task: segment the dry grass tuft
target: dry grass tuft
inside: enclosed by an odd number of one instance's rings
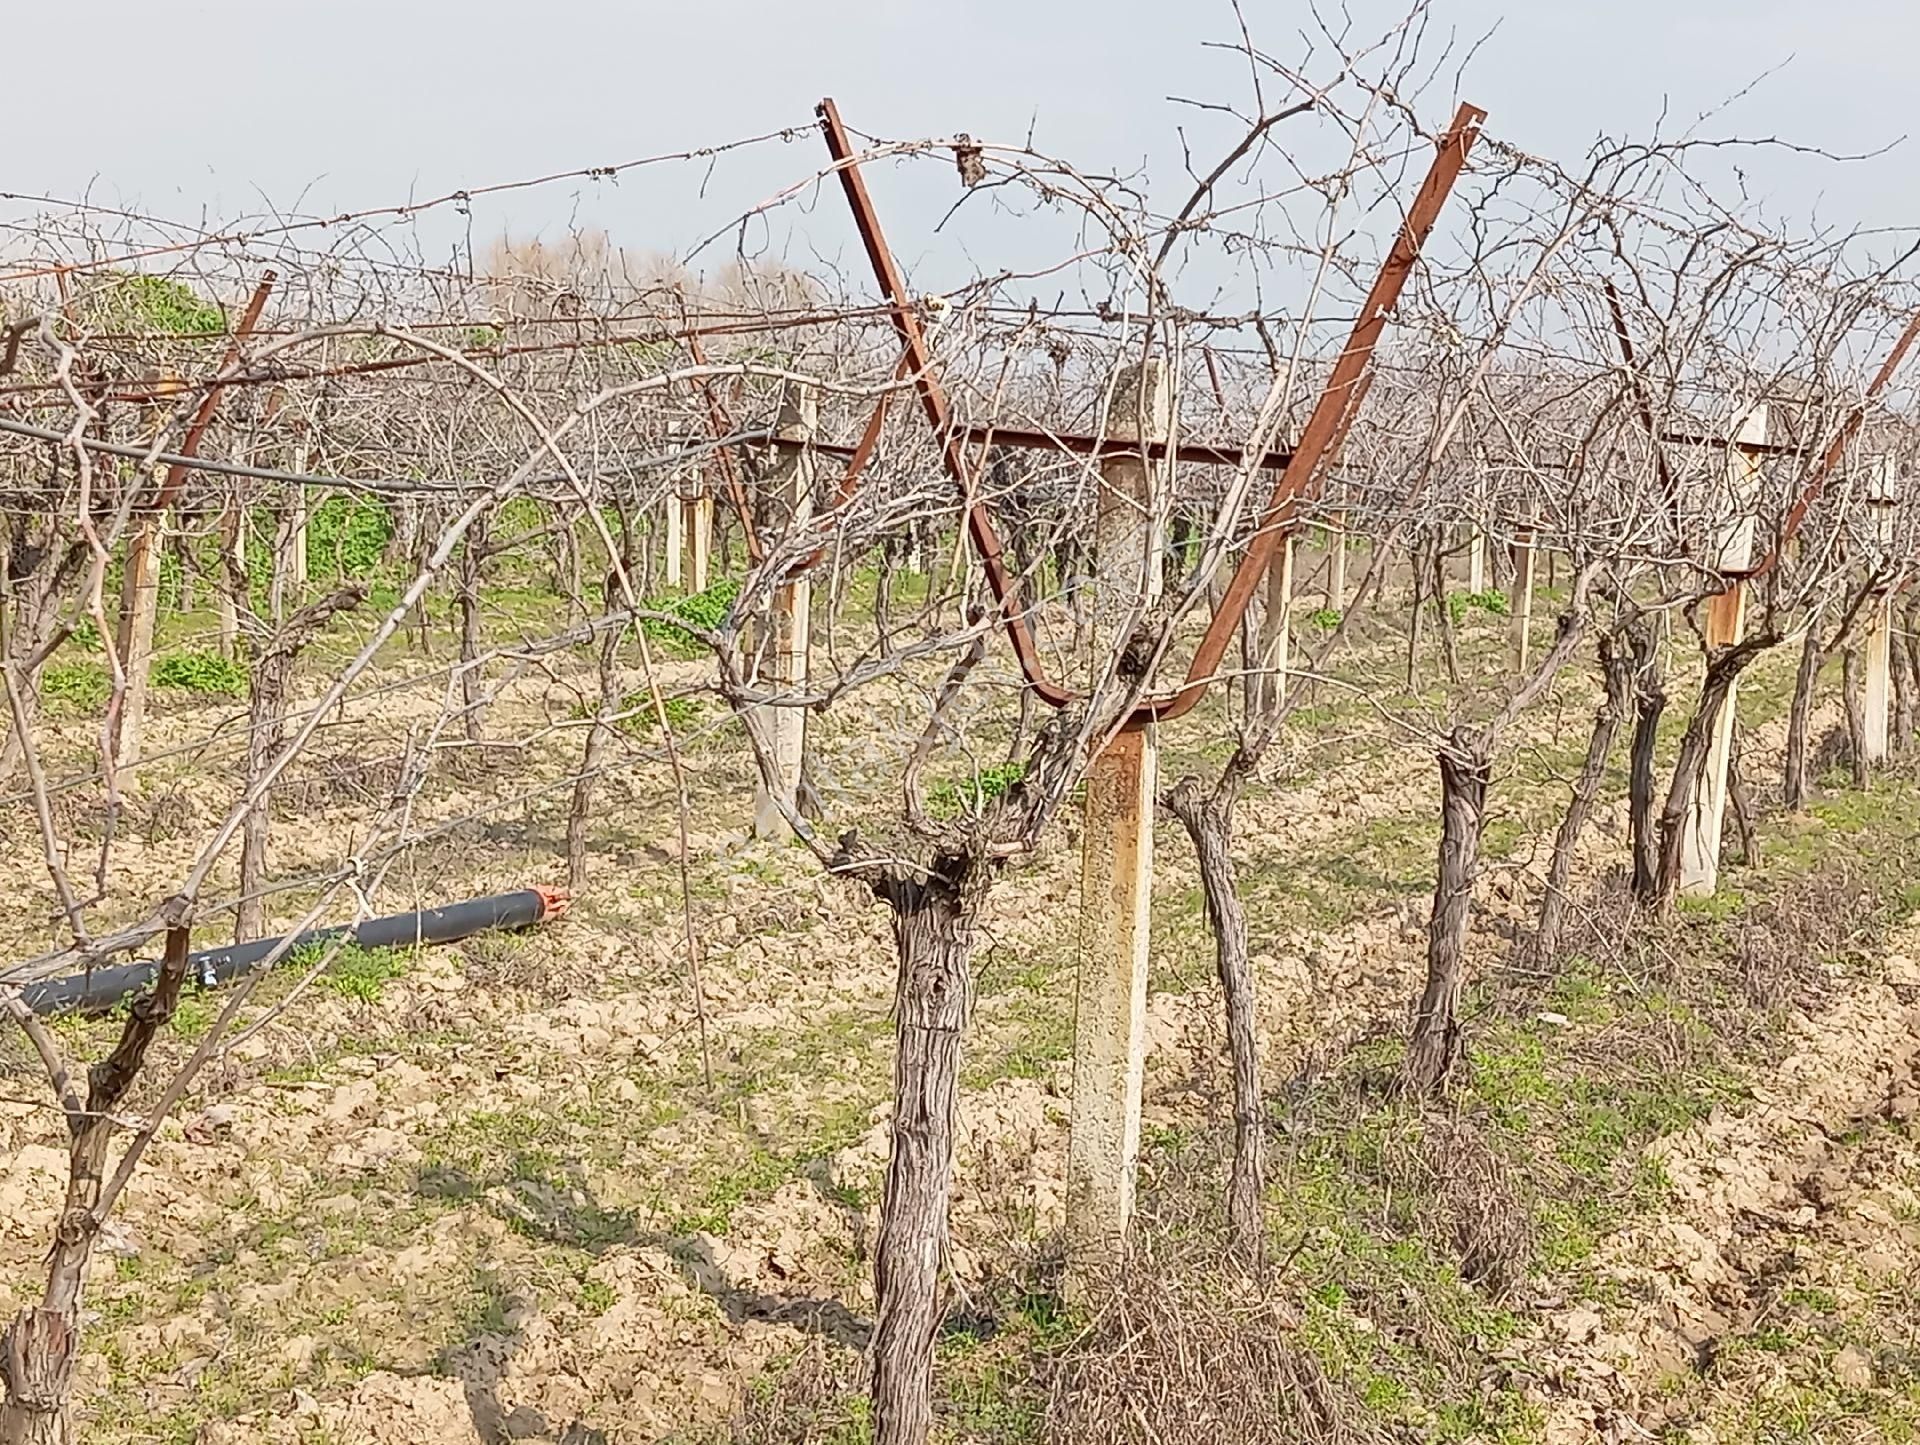
[[[837,1445],[867,1438],[865,1399],[859,1394],[862,1364],[860,1356],[815,1337],[784,1365],[766,1371],[744,1392],[730,1422],[729,1437],[733,1445]]]
[[[1223,1262],[1219,1241],[1175,1240],[1154,1234],[1136,1256],[1100,1283],[1105,1304],[1058,1360],[1050,1395],[1045,1438],[1060,1445],[1135,1445],[1202,1438],[1247,1445],[1330,1445],[1386,1439],[1377,1425],[1302,1339],[1299,1312],[1274,1286],[1249,1278]]]
[[[1504,1299],[1526,1280],[1536,1252],[1535,1230],[1531,1213],[1517,1189],[1509,1162],[1496,1153],[1481,1130],[1466,1118],[1435,1112],[1422,1117],[1418,1130],[1384,1134],[1379,1171],[1386,1186],[1413,1201],[1414,1222],[1419,1233],[1437,1248],[1457,1258],[1460,1278],[1479,1286],[1492,1300]]]

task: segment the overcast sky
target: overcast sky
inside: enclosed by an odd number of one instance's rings
[[[225,219],[262,205],[333,211],[716,142],[783,125],[807,126],[818,97],[833,93],[852,125],[891,137],[957,132],[1015,140],[1032,127],[1038,145],[1088,167],[1147,171],[1166,205],[1184,196],[1175,127],[1197,120],[1168,95],[1245,99],[1244,66],[1203,44],[1236,35],[1226,0],[942,0],[708,0],[664,5],[631,0],[180,0],[14,5],[8,18],[10,115],[0,190],[94,196],[184,219]],[[1576,164],[1598,133],[1646,135],[1664,110],[1679,127],[1758,79],[1708,132],[1779,136],[1842,152],[1897,143],[1909,128],[1911,64],[1920,51],[1920,3],[1892,0],[1435,0],[1428,53],[1493,32],[1468,67],[1461,94],[1490,110],[1489,130],[1523,148]],[[809,130],[791,147],[773,146],[719,167],[705,202],[693,197],[699,174],[682,168],[669,184],[573,182],[515,195],[478,215],[476,227],[558,234],[573,218],[636,248],[683,249],[705,224],[816,168],[820,142]],[[1912,143],[1853,167],[1769,152],[1749,156],[1749,185],[1776,210],[1833,224],[1904,225],[1920,220],[1920,176]],[[957,188],[949,169],[941,192],[876,178],[895,241],[909,261],[933,255],[932,225]],[[1248,23],[1263,49],[1297,58],[1306,8],[1289,0],[1245,0]],[[854,245],[838,214],[806,244],[846,257]],[[1451,108],[1450,82],[1422,102],[1437,127]],[[1405,6],[1351,0],[1369,26]],[[972,255],[970,264],[993,270],[1001,257]]]

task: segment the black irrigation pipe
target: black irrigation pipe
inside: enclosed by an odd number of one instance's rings
[[[311,930],[296,936],[283,961],[298,950],[339,940],[370,949],[450,943],[490,930],[530,927],[556,917],[567,908],[567,896],[557,890],[532,888],[344,925]],[[146,960],[39,981],[22,988],[22,999],[36,1014],[104,1013],[152,982],[158,966],[156,961]],[[228,982],[256,969],[285,943],[282,937],[191,953],[188,960],[190,978],[205,988]]]

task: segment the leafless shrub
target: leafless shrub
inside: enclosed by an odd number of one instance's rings
[[[1106,1305],[1060,1359],[1052,1385],[1045,1437],[1059,1445],[1147,1445],[1151,1442],[1206,1438],[1260,1445],[1326,1445],[1387,1439],[1359,1402],[1300,1337],[1301,1319],[1281,1285],[1224,1266],[1224,1235],[1173,1237],[1156,1233],[1145,1237],[1142,1249],[1100,1282]]]
[[[1832,774],[1849,770],[1852,766],[1853,748],[1847,726],[1842,723],[1836,723],[1823,733],[1813,749],[1812,772],[1815,779],[1822,779]]]
[[[1872,913],[1871,895],[1845,861],[1838,861],[1796,879],[1777,896],[1759,901],[1740,922],[1735,937],[1733,959],[1745,998],[1759,1009],[1790,1007],[1813,1011],[1830,999],[1836,985],[1828,964],[1851,946],[1854,923]]]
[[[402,778],[406,761],[400,754],[366,760],[351,753],[309,756],[288,770],[288,777],[273,797],[274,816],[295,819],[345,804],[368,805],[392,795]]]
[[[1408,1197],[1415,1226],[1433,1245],[1459,1259],[1459,1274],[1497,1300],[1508,1295],[1525,1280],[1535,1252],[1535,1232],[1531,1215],[1516,1186],[1511,1165],[1493,1150],[1482,1131],[1466,1118],[1431,1111],[1420,1119],[1418,1129],[1387,1135],[1379,1170],[1387,1187]]]
[[[858,1395],[860,1367],[858,1355],[814,1337],[795,1356],[763,1374],[742,1395],[730,1423],[732,1445],[820,1445],[854,1438],[861,1402]]]

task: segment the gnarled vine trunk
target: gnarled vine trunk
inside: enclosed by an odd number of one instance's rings
[[[1771,641],[1755,638],[1720,651],[1708,661],[1699,701],[1683,735],[1668,793],[1661,813],[1658,869],[1651,901],[1661,911],[1670,908],[1678,895],[1683,858],[1685,833],[1692,805],[1702,783],[1718,720],[1739,674]]]
[[[1655,754],[1659,727],[1667,703],[1656,645],[1649,634],[1632,638],[1635,672],[1635,726],[1630,747],[1629,792],[1629,828],[1632,859],[1631,888],[1634,899],[1650,904],[1655,898],[1658,869],[1658,842],[1655,821]]]
[[[163,959],[152,989],[135,1000],[113,1051],[90,1070],[84,1110],[70,1091],[66,1097],[70,1138],[68,1184],[47,1265],[47,1284],[40,1303],[21,1309],[0,1339],[0,1380],[7,1388],[0,1404],[0,1445],[72,1445],[78,1439],[71,1417],[71,1389],[79,1352],[79,1328],[85,1276],[106,1208],[108,1151],[118,1111],[139,1074],[152,1039],[172,1018],[187,971],[190,931],[183,925],[168,928]]]
[[[249,640],[244,644],[251,660],[246,785],[250,794],[260,786],[287,746],[287,699],[298,655],[337,613],[357,606],[366,596],[366,584],[354,582],[296,612],[270,644],[263,647]],[[268,866],[272,789],[263,787],[243,820],[235,943],[249,942],[264,936],[266,920],[264,889]]]
[[[1442,786],[1442,826],[1435,891],[1428,932],[1427,973],[1405,1061],[1405,1083],[1412,1093],[1437,1092],[1458,1063],[1462,1052],[1459,1013],[1464,980],[1464,954],[1491,771],[1485,738],[1458,727],[1438,755]]]
[[[1850,779],[1854,788],[1865,789],[1869,783],[1865,736],[1864,682],[1860,647],[1850,644],[1843,654],[1843,672],[1842,691],[1848,741]]]
[[[459,657],[460,685],[464,734],[469,742],[478,743],[481,739],[481,681],[478,661],[480,646],[480,581],[485,555],[486,518],[482,516],[474,521],[464,542],[458,576],[457,603],[460,616]]]
[[[589,726],[567,820],[566,849],[569,888],[577,893],[585,887],[587,876],[588,835],[593,795],[613,731],[612,718],[619,713],[621,705],[616,664],[623,628],[610,628],[600,650],[598,668],[599,695],[594,717]]]
[[[1632,702],[1634,667],[1632,657],[1617,650],[1610,639],[1602,638],[1599,650],[1605,695],[1596,713],[1583,766],[1576,778],[1568,808],[1557,831],[1532,947],[1532,958],[1540,967],[1550,967],[1557,955],[1568,906],[1568,892],[1578,843],[1592,814],[1613,745]]]
[[[1230,848],[1233,813],[1239,790],[1238,778],[1229,773],[1211,796],[1202,796],[1197,779],[1184,779],[1167,796],[1166,803],[1183,824],[1194,843],[1209,920],[1215,937],[1217,969],[1223,992],[1233,1084],[1234,1149],[1227,1194],[1230,1243],[1237,1258],[1251,1270],[1260,1267],[1264,1238],[1261,1198],[1264,1178],[1264,1105],[1260,1083],[1257,998],[1251,966],[1247,923]]]
[[[892,910],[898,961],[892,1146],[874,1260],[876,1311],[871,1388],[874,1445],[925,1445],[932,1428],[932,1354],[943,1311],[941,1273],[946,1251],[961,1050],[972,1002],[971,955],[979,910],[984,900],[984,864],[976,857],[952,854],[939,857],[924,877],[888,877],[875,890]]]
[[[1790,812],[1804,809],[1809,795],[1808,770],[1809,738],[1815,681],[1826,657],[1820,641],[1820,629],[1817,617],[1808,628],[1801,650],[1789,712],[1783,762],[1782,806]]]
[[[1756,813],[1746,776],[1744,763],[1745,731],[1736,724],[1730,733],[1727,778],[1729,814],[1734,827],[1740,851],[1740,862],[1747,867],[1757,867],[1760,860]]]

